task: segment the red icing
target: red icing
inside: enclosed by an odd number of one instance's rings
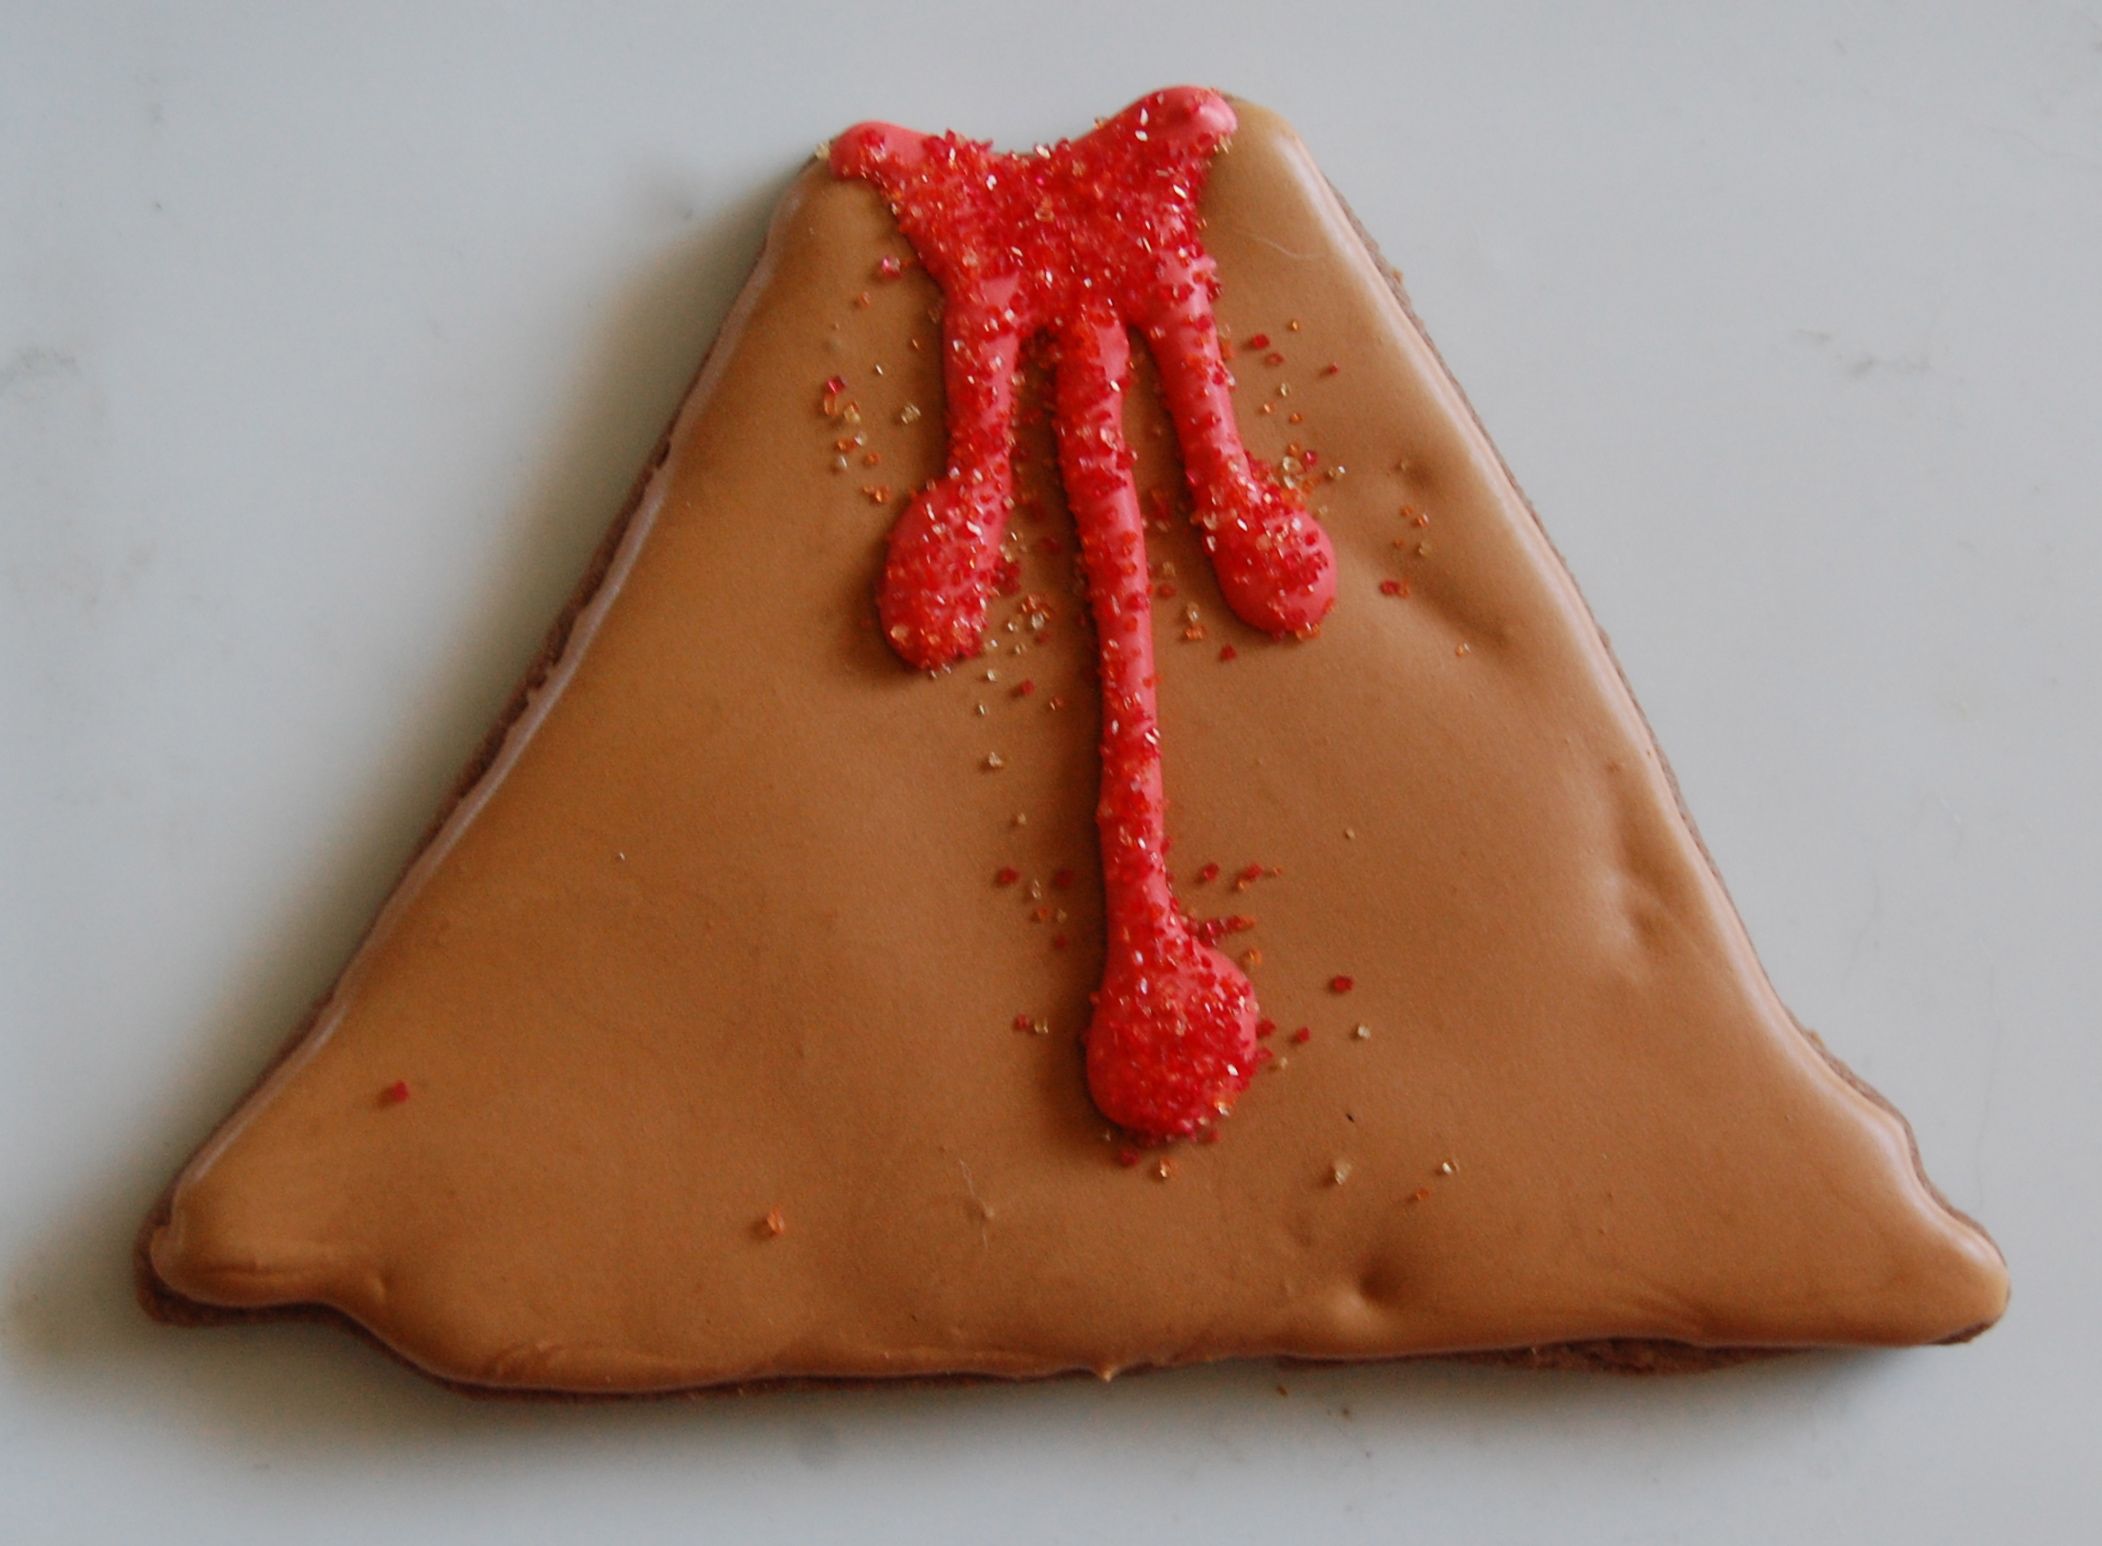
[[[1102,704],[1098,814],[1109,945],[1086,1041],[1093,1100],[1112,1121],[1151,1137],[1190,1135],[1229,1110],[1257,1067],[1255,995],[1245,974],[1195,932],[1169,881],[1144,521],[1123,429],[1123,395],[1130,383],[1130,328],[1151,348],[1180,444],[1198,522],[1227,603],[1242,620],[1275,635],[1311,633],[1335,600],[1334,558],[1326,534],[1240,441],[1212,307],[1218,280],[1200,239],[1197,205],[1213,156],[1236,123],[1230,106],[1209,91],[1181,87],[1148,96],[1079,140],[1003,156],[984,143],[863,123],[833,144],[833,171],[873,182],[887,195],[903,232],[942,291],[948,469],[917,495],[893,528],[878,603],[884,634],[905,661],[930,670],[979,653],[1013,493],[1015,378],[1027,340],[1048,331],[1055,359],[1054,417],[1061,473],[1076,525],[1097,641]]]

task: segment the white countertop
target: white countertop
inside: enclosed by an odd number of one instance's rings
[[[25,1541],[1019,1540],[1884,1541],[2093,1539],[2102,1311],[2102,605],[2102,23],[2063,5],[1658,7],[1202,5],[1075,5],[171,6],[0,2],[0,1535]],[[1391,258],[1609,631],[1784,997],[1914,1121],[1933,1178],[2007,1250],[2016,1290],[2007,1322],[1967,1349],[1798,1358],[1695,1379],[1628,1381],[1433,1365],[1313,1372],[1248,1368],[1032,1388],[843,1393],[614,1407],[466,1403],[315,1327],[185,1334],[149,1325],[129,1301],[128,1237],[153,1194],[331,976],[595,543],[742,277],[771,198],[820,137],[869,114],[1023,142],[1067,132],[1177,78],[1222,85],[1290,115]]]

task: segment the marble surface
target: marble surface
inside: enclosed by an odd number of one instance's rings
[[[2102,737],[2102,372],[2102,20],[2067,5],[1465,6],[69,5],[0,0],[0,1533],[21,1541],[721,1539],[1391,1538],[1591,1542],[2089,1540],[2096,1519],[2102,1164],[2098,1035]],[[330,977],[569,586],[719,320],[783,180],[819,137],[872,113],[1024,142],[1068,131],[1171,79],[1216,82],[1291,115],[1389,255],[1610,631],[1754,935],[1791,1005],[1912,1117],[1934,1178],[2004,1244],[2016,1285],[2008,1321],[1965,1350],[1799,1358],[1692,1380],[1622,1381],[1433,1365],[1336,1371],[1211,1370],[1119,1382],[577,1408],[465,1403],[318,1328],[183,1334],[148,1325],[128,1298],[128,1236],[156,1189]]]

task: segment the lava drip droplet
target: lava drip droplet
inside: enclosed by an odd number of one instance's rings
[[[1102,701],[1097,826],[1104,874],[1107,932],[1105,965],[1086,1039],[1090,1094],[1107,1117],[1133,1130],[1160,1136],[1188,1136],[1229,1111],[1253,1073],[1258,1015],[1254,991],[1246,976],[1217,949],[1197,939],[1171,885],[1166,864],[1167,832],[1143,518],[1121,423],[1123,392],[1129,376],[1129,346],[1122,319],[1113,314],[1080,319],[1061,329],[1055,400],[1060,469],[1078,530],[1089,599],[1094,614]]]

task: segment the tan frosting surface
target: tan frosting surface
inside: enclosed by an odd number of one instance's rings
[[[1938,1341],[1995,1320],[2008,1290],[1998,1252],[1923,1183],[1901,1121],[1830,1066],[1782,1009],[1684,818],[1642,721],[1570,580],[1392,287],[1289,128],[1249,106],[1205,200],[1229,329],[1270,334],[1283,365],[1240,355],[1240,415],[1253,450],[1275,458],[1295,439],[1347,473],[1312,490],[1337,549],[1342,599],[1316,641],[1280,645],[1232,621],[1184,524],[1152,540],[1179,593],[1156,608],[1174,867],[1192,910],[1254,916],[1255,979],[1284,1067],[1260,1075],[1216,1145],[1182,1145],[1127,1168],[1085,1095],[1077,1037],[1099,966],[1093,680],[1064,517],[1034,456],[1050,518],[1019,523],[1049,627],[995,632],[1001,655],[931,680],[902,668],[874,631],[872,588],[889,519],[941,456],[934,290],[919,273],[877,282],[877,258],[906,252],[877,194],[812,167],[794,183],[606,581],[500,754],[411,869],[304,1041],[191,1162],[151,1243],[152,1268],[173,1292],[211,1306],[331,1305],[436,1375],[519,1388],[660,1389],[775,1376],[1094,1371],[1240,1355],[1375,1357],[1628,1337],[1730,1346]],[[880,466],[837,469],[820,383],[844,374]],[[1172,487],[1175,465],[1158,414],[1142,392],[1131,416],[1146,479]],[[1243,891],[1192,880],[1204,861],[1281,869]],[[994,886],[1007,865],[1066,891]]]

